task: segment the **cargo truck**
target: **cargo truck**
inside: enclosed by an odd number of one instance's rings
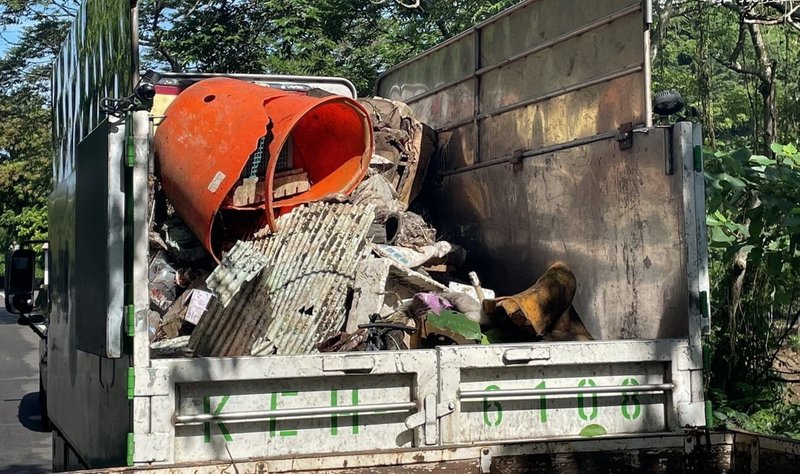
[[[650,4],[649,0],[527,0],[380,75],[375,95],[402,101],[438,133],[438,150],[423,193],[439,230],[468,251],[470,264],[498,294],[512,294],[528,287],[553,259],[568,261],[579,282],[574,304],[595,341],[451,346],[418,350],[224,358],[156,358],[151,355],[148,336],[148,178],[153,171],[152,138],[167,105],[184,88],[211,75],[167,73],[139,78],[136,1],[85,0],[53,70],[54,190],[49,200],[50,246],[45,366],[42,373],[53,434],[53,466],[56,471],[83,468],[164,472],[387,472],[426,470],[434,472],[727,471],[748,472],[790,470],[800,454],[798,443],[744,433],[709,431],[710,411],[704,396],[703,338],[711,327],[700,125],[688,122],[652,126],[649,48]],[[290,90],[317,88],[354,98],[356,92],[347,79],[245,75],[238,79]],[[153,99],[148,111],[130,104],[109,111],[109,100],[133,94]]]

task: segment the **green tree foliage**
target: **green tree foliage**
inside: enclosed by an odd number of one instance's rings
[[[393,0],[381,3],[367,0],[266,0],[255,2],[244,0],[201,2],[194,0],[142,0],[142,43],[145,47],[145,59],[149,65],[179,71],[201,71],[343,76],[354,82],[360,93],[370,93],[379,72],[432,46],[519,0],[424,1],[419,8],[407,8]]]
[[[720,407],[717,413],[723,423],[757,430],[797,436],[800,431],[800,414],[783,403],[784,379],[797,380],[799,374],[784,374],[774,371],[776,357],[796,326],[800,312],[800,255],[797,248],[800,232],[800,201],[795,190],[800,181],[796,146],[775,144],[797,142],[800,135],[799,78],[795,65],[800,61],[800,16],[785,8],[786,2],[744,1],[663,0],[655,2],[657,23],[654,38],[657,53],[652,67],[655,89],[679,89],[704,125],[706,138],[707,203],[711,266],[713,331],[706,347],[711,361],[710,396]]]
[[[40,0],[0,0],[0,24],[5,32],[14,31],[14,35],[6,34],[2,36],[5,52],[0,59],[0,158],[0,253],[4,252],[15,241],[47,238],[47,197],[51,189],[51,137],[49,83],[52,59],[58,50],[75,11],[72,2],[56,2]]]

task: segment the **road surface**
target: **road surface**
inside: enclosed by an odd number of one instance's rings
[[[38,337],[30,328],[16,324],[17,317],[7,313],[0,305],[0,474],[28,474],[50,472],[51,460],[51,433],[42,425],[38,394],[39,385],[38,372]]]

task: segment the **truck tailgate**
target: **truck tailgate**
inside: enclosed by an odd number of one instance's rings
[[[181,462],[319,453],[357,451],[411,447],[419,444],[423,423],[419,429],[406,427],[406,420],[421,409],[426,397],[435,396],[438,384],[435,350],[409,352],[230,358],[214,358],[183,360],[153,360],[150,369],[136,369],[137,396],[148,397],[151,410],[142,410],[143,417],[151,412],[149,434],[135,434],[133,462]]]

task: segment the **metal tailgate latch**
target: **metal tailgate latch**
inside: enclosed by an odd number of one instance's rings
[[[632,148],[633,144],[633,126],[632,122],[628,122],[620,125],[616,139],[618,140],[620,150],[626,150]]]
[[[438,443],[438,419],[443,417],[453,412],[456,406],[455,401],[450,400],[437,404],[437,399],[435,394],[427,394],[424,399],[424,409],[410,416],[405,420],[405,424],[408,429],[412,429],[423,426],[424,441],[425,445],[434,445]]]

